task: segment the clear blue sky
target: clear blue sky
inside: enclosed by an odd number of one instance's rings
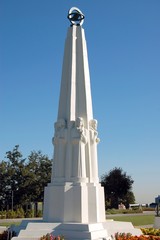
[[[154,0],[73,0],[0,0],[0,7],[0,160],[4,159],[5,152],[12,149],[18,143],[25,158],[34,150],[40,150],[51,158],[53,153],[53,147],[51,141],[54,131],[54,123],[57,117],[59,95],[64,45],[67,29],[69,25],[67,18],[67,11],[74,6],[79,7],[86,17],[83,27],[85,30],[88,48],[94,115],[99,124],[98,128],[101,141],[98,148],[99,160],[99,176],[116,167],[120,167],[130,175],[134,181],[133,189],[137,202],[153,202],[155,197],[160,193],[160,0]]]

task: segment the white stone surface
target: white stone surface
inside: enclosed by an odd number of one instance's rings
[[[45,209],[44,221],[55,222],[73,222],[86,223],[105,222],[105,213],[103,208],[104,204],[104,193],[99,183],[95,184],[89,183],[80,183],[75,185],[70,184],[60,185],[51,185],[45,189],[45,196],[47,196],[45,199],[45,206],[53,206]],[[57,205],[59,207],[53,207]]]
[[[66,224],[60,223],[33,223],[29,226],[27,226],[26,230],[21,230],[20,233],[18,237],[19,238],[15,237],[12,239],[22,239],[27,237],[31,240],[36,238],[37,239],[44,235],[48,233],[52,233],[54,236],[63,235],[66,237],[64,238],[68,240],[75,239],[73,240],[91,239],[98,240],[96,239],[101,239],[107,236],[107,231],[102,227],[104,226],[100,223],[89,224],[71,223],[64,223]]]
[[[155,216],[154,223],[154,228],[159,229],[160,229],[160,216]]]
[[[111,236],[115,236],[115,233],[119,232],[120,233],[130,233],[134,235],[138,236],[142,234],[141,230],[139,229],[134,228],[132,224],[128,222],[121,222],[110,220],[108,220],[102,223],[92,223],[88,224],[78,223],[57,223],[33,222],[28,224],[26,228],[26,230],[21,230],[19,236],[11,239],[16,240],[24,240],[28,239],[33,240],[39,240],[40,237],[48,233],[51,233],[56,236],[59,235],[63,235],[65,236],[65,240],[84,240],[82,239],[88,240],[92,239],[93,240],[107,239],[108,240],[112,239]],[[26,224],[21,223],[24,225]]]
[[[97,127],[97,120],[93,119],[92,102],[90,85],[90,81],[86,43],[84,31],[81,26],[71,26],[68,30],[65,46],[65,51],[63,65],[60,96],[59,105],[58,118],[55,124],[55,133],[53,138],[54,152],[54,157],[51,182],[45,189],[44,212],[44,221],[63,222],[94,223],[105,222],[105,216],[104,191],[99,183],[98,172],[97,145],[99,141]]]
[[[61,85],[58,116],[57,122],[55,124],[55,133],[53,138],[54,152],[54,159],[51,183],[59,182],[63,183],[70,182],[87,182],[92,183],[99,182],[98,175],[97,150],[97,143],[99,142],[97,128],[97,120],[93,119],[92,102],[90,84],[90,77],[89,72],[87,51],[84,30],[81,26],[71,26],[68,30],[65,46]]]
[[[107,232],[109,236],[115,236],[115,233],[130,233],[134,236],[140,236],[142,233],[140,229],[136,228],[135,229],[131,222],[127,222],[113,221],[108,220],[104,222],[103,225],[104,228],[107,229]]]

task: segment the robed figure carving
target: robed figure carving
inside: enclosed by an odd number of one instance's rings
[[[92,171],[90,172],[92,172],[91,177],[92,181],[97,182],[99,182],[98,173],[98,168],[97,151],[97,143],[99,143],[100,139],[98,138],[97,125],[97,121],[96,119],[92,119],[92,121],[91,119],[89,123],[90,129],[89,127],[90,137],[90,147],[91,163],[91,167]]]
[[[54,147],[54,151],[53,168],[53,173],[52,173],[55,179],[58,180],[59,177],[60,179],[65,177],[64,174],[65,165],[66,151],[67,133],[66,126],[66,122],[64,119],[60,119],[55,123],[54,128],[55,126],[55,134],[53,139],[52,140]]]
[[[87,129],[84,128],[84,123],[83,118],[79,117],[78,117],[75,122],[75,126],[72,129],[71,133],[72,151],[72,175],[73,181],[86,181],[86,171],[85,154],[85,146],[87,142]]]

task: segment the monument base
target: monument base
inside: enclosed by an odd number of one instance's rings
[[[155,216],[154,225],[153,224],[154,228],[159,229],[160,227],[160,216]]]
[[[12,240],[39,240],[42,236],[47,234],[48,233],[49,233],[55,236],[62,235],[63,235],[65,240],[112,240],[117,232],[122,233],[130,233],[137,236],[141,235],[142,233],[140,229],[135,229],[131,223],[127,222],[121,222],[110,220],[105,221],[107,222],[101,223],[82,224],[80,223],[47,223],[42,221],[28,222],[26,220],[22,222],[21,226],[22,230],[21,229],[17,237],[13,237]]]
[[[36,222],[34,223],[28,223],[28,224],[25,230],[20,230],[18,237],[13,237],[12,240],[24,240],[28,239],[33,240],[39,240],[42,236],[48,234],[46,233],[50,233],[55,236],[62,235],[64,236],[65,240],[96,240],[107,239],[109,240],[110,238],[111,237],[107,236],[107,231],[103,228],[103,224],[101,223],[84,224],[74,223],[40,223]]]
[[[69,182],[63,183],[58,182],[54,182],[49,184],[45,189],[44,207],[43,220],[47,222],[61,222],[66,223],[70,222],[81,223],[97,223],[105,221],[105,211],[104,194],[104,190],[99,183],[73,183]]]

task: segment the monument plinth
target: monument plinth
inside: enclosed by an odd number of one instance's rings
[[[49,233],[64,235],[65,240],[95,240],[110,239],[110,236],[117,232],[131,232],[138,235],[142,232],[139,230],[134,230],[133,226],[129,223],[119,223],[105,220],[104,188],[99,184],[98,172],[97,145],[99,142],[97,127],[97,120],[93,118],[91,90],[90,85],[90,78],[86,43],[84,30],[82,24],[84,20],[84,16],[80,10],[76,8],[71,8],[68,15],[71,25],[68,30],[65,46],[62,75],[58,114],[57,120],[54,125],[55,131],[52,141],[54,146],[54,152],[51,181],[45,189],[44,200],[44,206],[43,221],[37,221],[27,224],[23,221],[22,226],[26,229],[20,231],[19,236],[12,239],[25,240],[28,238],[32,240],[38,239],[45,234]]]

